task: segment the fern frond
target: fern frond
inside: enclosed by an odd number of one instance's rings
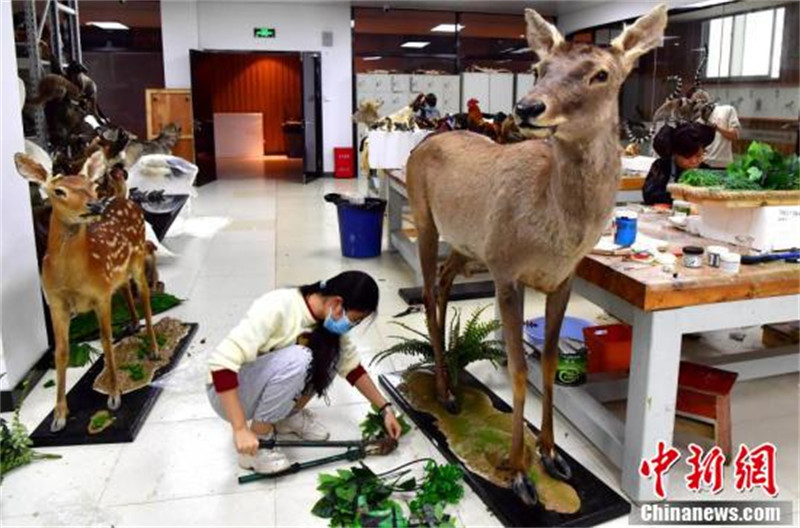
[[[427,334],[413,328],[404,323],[397,321],[390,321],[389,324],[393,324],[402,328],[420,337],[424,340],[430,342],[430,336]],[[398,337],[398,339],[405,339],[401,337]]]

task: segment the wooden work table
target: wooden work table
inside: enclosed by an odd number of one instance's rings
[[[734,275],[707,266],[697,269],[683,267],[680,258],[676,267],[677,277],[663,271],[661,266],[627,261],[617,256],[588,255],[577,268],[577,276],[596,285],[626,301],[637,308],[647,311],[747,299],[761,298],[800,293],[800,266],[791,263],[777,262],[754,265],[742,265],[739,273]],[[665,214],[648,213],[639,215],[639,231],[653,238],[669,242],[670,251],[679,251],[682,247],[690,245],[705,247],[711,245],[725,246],[735,251],[735,247],[728,244],[708,240],[679,230],[667,224]]]

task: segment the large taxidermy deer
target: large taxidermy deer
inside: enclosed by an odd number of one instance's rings
[[[505,336],[510,376],[513,387],[513,422],[510,458],[501,465],[511,471],[511,485],[517,495],[528,504],[537,503],[537,494],[527,475],[533,455],[524,451],[523,434],[527,371],[522,343],[521,287],[529,286],[546,294],[546,338],[542,358],[543,386],[541,434],[538,439],[539,456],[548,473],[563,480],[571,478],[571,469],[555,450],[553,424],[553,389],[560,329],[570,294],[571,279],[579,262],[597,242],[612,213],[620,174],[620,147],[618,143],[618,97],[621,86],[638,57],[660,44],[667,18],[663,4],[635,22],[606,48],[566,42],[556,28],[531,9],[525,10],[528,43],[540,60],[535,69],[536,81],[531,91],[516,103],[515,118],[522,133],[539,139],[501,146],[482,136],[462,130],[428,137],[411,155],[407,165],[408,193],[418,234],[427,324],[434,350],[437,398],[450,412],[458,412],[458,405],[450,389],[443,361],[444,345],[443,328],[449,292],[454,278],[471,259],[483,262],[493,277]],[[437,250],[440,235],[453,248],[440,273],[437,292]]]
[[[52,204],[52,209],[46,253],[42,263],[42,284],[50,310],[55,338],[55,361],[57,373],[57,398],[51,430],[57,432],[65,427],[68,411],[65,393],[65,378],[69,355],[69,328],[71,314],[93,310],[98,318],[105,361],[111,373],[111,383],[107,406],[113,410],[119,408],[121,400],[115,359],[112,348],[111,303],[113,293],[121,288],[134,320],[138,322],[129,281],[135,281],[144,310],[151,357],[158,358],[159,352],[153,329],[149,290],[145,272],[145,263],[148,253],[145,241],[145,229],[142,210],[131,201],[120,197],[98,202],[94,183],[106,173],[106,162],[102,152],[98,150],[87,160],[80,175],[52,175],[29,155],[19,153],[15,155],[17,169],[21,175],[42,188]]]

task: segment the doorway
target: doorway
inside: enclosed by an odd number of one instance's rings
[[[294,178],[305,182],[322,174],[322,141],[320,55],[312,52],[245,52],[208,50],[204,51],[190,50],[196,160],[199,167],[198,185],[215,180],[221,167],[255,167],[259,177],[283,177],[294,173]]]

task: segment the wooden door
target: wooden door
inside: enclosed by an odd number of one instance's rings
[[[184,89],[146,89],[147,128],[147,138],[152,139],[158,136],[163,127],[170,123],[177,123],[181,129],[180,139],[173,150],[173,154],[192,162],[195,161],[191,91]]]

